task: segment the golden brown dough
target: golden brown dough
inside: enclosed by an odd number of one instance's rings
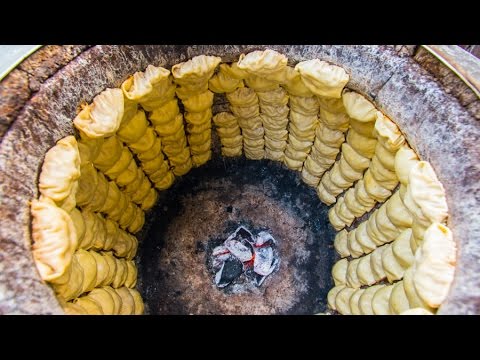
[[[104,280],[101,285],[103,286],[110,285],[113,281],[117,273],[117,259],[113,256],[112,252],[102,252],[101,254],[105,259],[107,263],[109,268],[109,272],[105,279]]]
[[[74,255],[70,265],[67,270],[68,274],[67,276],[63,276],[64,280],[60,283],[56,284],[57,280],[53,283],[53,287],[57,296],[62,297],[65,301],[69,301],[79,296],[82,292],[84,280],[84,272],[77,259]]]
[[[318,96],[337,98],[341,97],[342,90],[349,80],[349,76],[344,69],[338,66],[330,64],[324,61],[320,61],[319,59],[314,59],[312,60],[304,61],[297,64],[294,68],[301,73],[302,80],[308,89]]]
[[[125,96],[131,100],[140,103],[145,110],[150,111],[162,105],[169,100],[170,100],[175,90],[169,70],[161,67],[156,67],[152,65],[148,65],[145,72],[137,72],[123,83],[121,87]]]
[[[112,296],[109,292],[102,288],[95,288],[86,296],[96,302],[102,309],[103,315],[115,315],[115,303]]]
[[[122,305],[120,311],[120,315],[133,315],[135,312],[135,300],[128,288],[124,287],[120,287],[122,288],[115,289],[115,290],[122,300]]]
[[[128,288],[128,290],[134,301],[134,314],[137,315],[142,315],[144,312],[144,305],[143,300],[140,294],[137,290],[132,288]]]
[[[107,260],[104,256],[102,256],[100,252],[92,251],[92,250],[88,252],[94,257],[96,264],[96,279],[94,287],[98,287],[103,285],[109,276],[110,270],[109,264]]]
[[[263,51],[253,51],[246,55],[241,53],[237,65],[240,70],[244,70],[251,75],[253,75],[272,81],[283,82],[285,76],[284,74],[288,59],[284,55],[273,50],[267,49]]]
[[[82,249],[76,250],[75,256],[79,264],[83,270],[84,276],[82,287],[82,293],[91,291],[95,287],[97,275],[97,266],[95,258],[91,253]]]
[[[80,177],[80,156],[76,139],[72,136],[68,136],[56,142],[56,145],[46,152],[39,179],[39,188],[41,195],[50,198],[59,205],[72,193],[75,184]]]
[[[64,302],[66,303],[62,304],[63,309],[66,315],[87,315],[87,311],[84,308],[77,304],[75,304],[71,302]]]
[[[116,315],[120,314],[120,312],[122,305],[122,299],[118,293],[112,287],[108,286],[105,286],[101,289],[103,289],[111,295],[113,302],[114,306],[113,307],[113,314]]]
[[[85,221],[82,215],[82,212],[76,208],[69,212],[70,217],[73,222],[76,231],[77,239],[77,246],[81,243],[84,237],[86,232],[86,228]]]
[[[92,298],[87,295],[76,299],[73,302],[73,304],[77,305],[84,309],[87,313],[89,315],[104,315],[103,310],[100,304]]]
[[[33,240],[32,251],[36,266],[42,279],[46,281],[53,281],[65,274],[72,260],[73,254],[77,245],[77,235],[75,226],[69,214],[54,204],[53,200],[45,199],[39,201],[34,199],[31,203],[32,225],[32,238]]]
[[[119,128],[124,115],[124,97],[121,89],[107,89],[95,97],[91,105],[84,105],[83,108],[73,121],[76,128],[85,133],[88,137],[95,138],[112,136]]]
[[[137,269],[134,262],[130,260],[131,261],[126,261],[127,269],[127,276],[125,280],[124,286],[125,286],[129,288],[134,288],[137,282]]]

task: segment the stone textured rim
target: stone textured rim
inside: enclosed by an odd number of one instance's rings
[[[399,56],[392,50],[384,46],[231,46],[105,46],[92,47],[80,55],[43,84],[39,91],[29,101],[2,140],[0,147],[0,212],[3,216],[0,231],[0,313],[33,314],[63,314],[51,288],[42,283],[34,265],[30,250],[30,217],[28,200],[38,195],[36,183],[45,152],[59,139],[74,132],[71,120],[75,115],[77,106],[83,101],[91,101],[93,97],[107,87],[117,87],[133,72],[145,69],[148,64],[167,67],[200,54],[222,56],[223,61],[233,61],[243,52],[268,48],[284,53],[292,63],[317,57],[344,67],[351,76],[348,86],[373,100],[380,109],[398,124],[410,144],[423,159],[431,163],[445,188],[450,212],[449,225],[457,242],[458,252],[455,279],[447,299],[439,310],[438,314],[469,314],[480,313],[480,169],[480,124],[424,70],[411,59]]]

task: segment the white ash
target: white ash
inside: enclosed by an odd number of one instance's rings
[[[267,277],[279,268],[280,262],[275,240],[272,235],[265,231],[260,232],[256,236],[244,227],[240,226],[225,240],[223,244],[214,248],[212,254],[213,260],[212,262],[215,273],[215,283],[217,287],[222,288],[232,284],[232,289],[235,292],[246,286],[251,289],[251,282],[257,287],[261,286]],[[238,283],[241,278],[246,280],[242,284]]]

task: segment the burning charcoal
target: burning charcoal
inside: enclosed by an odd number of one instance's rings
[[[259,233],[255,239],[255,246],[258,247],[265,245],[271,245],[276,243],[275,239],[269,233],[265,231],[263,231]]]
[[[243,266],[241,261],[233,257],[228,258],[223,264],[221,269],[217,272],[215,278],[215,282],[218,287],[222,288],[230,284],[234,280],[240,276],[243,272]]]
[[[216,285],[220,288],[226,287],[243,274],[246,274],[244,279],[258,286],[264,282],[266,277],[272,273],[277,267],[279,263],[278,252],[276,248],[276,241],[269,233],[264,231],[255,236],[241,225],[234,233],[229,236],[222,245],[214,248],[212,253],[213,259],[213,268],[216,273],[215,278]],[[239,287],[241,283],[236,282]]]
[[[253,258],[253,254],[251,250],[241,242],[233,239],[232,239],[225,241],[225,245],[228,250],[236,257],[242,262],[246,262]]]
[[[274,270],[271,270],[272,265],[274,257],[273,249],[270,247],[261,247],[255,249],[254,270],[257,274],[263,275],[265,276],[270,274]]]
[[[224,254],[228,254],[230,252],[225,246],[221,245],[214,248],[212,254],[214,256],[216,256]]]
[[[251,244],[254,244],[255,240],[253,234],[248,231],[245,227],[241,226],[236,229],[234,233],[227,238],[227,241],[233,239],[239,241],[243,243],[242,239],[243,240],[244,240]]]
[[[233,256],[229,253],[222,253],[214,258],[213,261],[213,268],[216,270],[220,269],[224,262]]]

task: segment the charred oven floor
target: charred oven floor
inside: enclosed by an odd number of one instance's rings
[[[326,311],[326,295],[332,284],[330,273],[334,260],[333,239],[335,230],[329,225],[327,214],[328,208],[319,201],[314,189],[304,184],[297,173],[287,169],[280,164],[268,160],[250,161],[243,158],[233,160],[220,158],[192,171],[186,176],[178,180],[172,188],[162,193],[157,206],[149,215],[145,239],[141,245],[139,265],[139,286],[150,314],[309,314]],[[268,230],[276,240],[281,261],[278,271],[266,278],[261,287],[252,287],[250,291],[236,293],[231,286],[221,290],[215,286],[213,275],[208,266],[208,260],[214,247],[220,244],[241,224],[253,232]]]

